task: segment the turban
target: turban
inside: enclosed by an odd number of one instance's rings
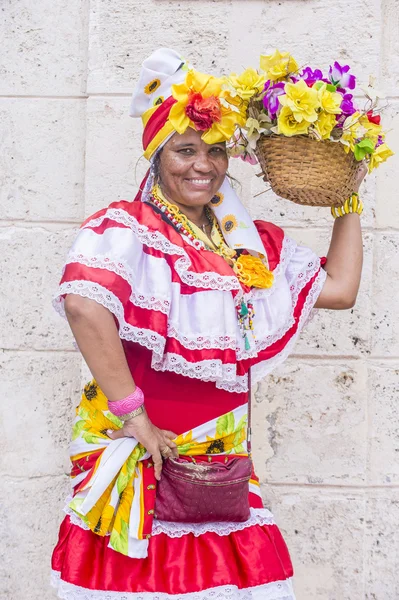
[[[225,85],[223,79],[195,71],[175,50],[164,48],[160,48],[144,60],[138,81],[131,100],[130,117],[141,117],[143,124],[143,143],[144,155],[151,163],[157,153],[175,132],[183,134],[189,126],[202,133],[201,137],[206,143],[211,144],[230,141],[243,118],[239,107]],[[266,252],[254,223],[227,178],[209,205],[215,214],[223,233],[227,245],[234,250],[248,250],[251,254],[261,257],[267,265]],[[151,191],[154,179],[151,167],[141,187],[141,200],[146,202]]]

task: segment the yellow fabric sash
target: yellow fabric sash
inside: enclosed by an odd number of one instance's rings
[[[122,426],[122,422],[109,411],[107,399],[96,383],[94,380],[86,385],[81,401],[76,410],[76,416],[73,427],[70,454],[73,466],[72,475],[72,487],[79,489],[68,506],[93,532],[101,536],[109,535],[109,546],[122,554],[136,558],[146,558],[148,549],[148,541],[143,534],[144,510],[143,459],[150,458],[144,447],[133,438],[126,438],[111,440],[105,432],[110,429],[117,430]],[[196,456],[211,454],[246,454],[247,403],[234,410],[182,434],[174,440],[181,455]],[[89,460],[95,453],[100,453],[94,462]],[[85,469],[85,462],[90,466]]]

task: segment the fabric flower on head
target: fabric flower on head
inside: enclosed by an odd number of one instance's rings
[[[262,91],[265,81],[265,74],[260,74],[253,68],[249,68],[239,75],[232,73],[227,79],[228,84],[232,87],[237,95],[246,102],[250,100],[250,98]]]
[[[285,84],[285,95],[279,96],[279,101],[282,106],[290,108],[295,118],[299,123],[303,121],[314,122],[317,120],[317,116],[316,109],[320,107],[320,101],[317,90],[308,87],[304,80],[299,80],[296,84],[288,83]]]
[[[281,110],[278,117],[277,124],[277,133],[290,137],[296,135],[307,134],[309,127],[312,124],[304,119],[299,123],[296,118],[294,113],[289,106],[284,106]]]
[[[350,69],[349,65],[342,66],[336,61],[333,66],[330,66],[328,75],[330,80],[332,84],[341,88],[348,88],[354,90],[356,83],[356,77],[348,73]]]
[[[281,53],[276,49],[274,53],[270,55],[261,55],[260,60],[260,67],[266,74],[267,78],[273,81],[277,81],[286,78],[291,73],[295,73],[298,69],[298,65],[297,63],[290,53],[286,52]]]
[[[281,82],[271,85],[272,82],[269,79],[265,84],[264,91],[265,89],[266,93],[262,100],[263,104],[271,119],[275,119],[278,111],[280,107],[279,97],[285,93],[285,83]]]
[[[203,131],[202,139],[207,143],[211,144],[229,140],[232,136],[237,125],[242,124],[243,120],[241,113],[236,107],[234,100],[227,91],[223,90],[224,80],[215,77],[190,70],[187,75],[185,82],[172,86],[172,94],[176,102],[170,110],[169,119],[172,126],[178,133],[183,134],[189,126],[198,131]]]

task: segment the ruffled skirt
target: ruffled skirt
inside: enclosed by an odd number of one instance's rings
[[[147,559],[133,559],[116,552],[108,547],[108,538],[98,536],[89,530],[73,516],[66,516],[60,528],[59,540],[52,557],[53,585],[58,589],[58,597],[67,600],[285,600],[294,600],[291,578],[292,566],[286,545],[278,528],[274,523],[272,515],[268,510],[251,508],[251,518],[246,523],[211,523],[200,525],[168,523],[155,520]]]

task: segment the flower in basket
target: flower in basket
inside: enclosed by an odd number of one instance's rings
[[[267,80],[277,81],[288,78],[291,73],[295,73],[298,69],[298,65],[294,58],[287,52],[280,53],[277,49],[272,55],[261,55],[260,60],[260,69],[266,73]]]
[[[378,99],[383,97],[381,93],[375,91],[371,82],[367,89],[365,107],[362,109],[355,104],[353,91],[356,87],[356,78],[350,71],[350,65],[342,65],[336,61],[329,67],[327,76],[323,75],[323,70],[306,65],[299,70],[298,64],[290,53],[277,50],[273,54],[260,56],[260,70],[248,69],[240,75],[233,74],[228,80],[231,94],[239,96],[245,105],[245,126],[239,125],[241,147],[246,147],[245,151],[254,154],[262,137],[273,135],[288,137],[305,136],[323,142],[333,142],[340,143],[348,154],[352,153],[357,161],[366,160],[371,171],[393,154],[386,144],[377,108]],[[263,76],[265,85],[260,89]]]
[[[352,90],[355,88],[356,82],[356,78],[351,74],[349,74],[350,67],[348,65],[342,66],[337,62],[334,62],[334,65],[329,67],[329,79],[333,85],[342,88],[348,88]]]
[[[227,89],[234,98],[235,94],[245,102],[248,102],[255,94],[258,95],[263,89],[266,77],[263,73],[259,73],[255,68],[249,68],[239,75],[232,73],[227,79]]]
[[[187,128],[191,127],[197,131],[203,131],[202,139],[207,143],[211,144],[231,139],[237,126],[241,125],[246,121],[235,100],[225,88],[225,80],[190,70],[187,74],[185,82],[172,86],[172,94],[176,101],[170,110],[169,120],[177,132],[181,134],[185,132]]]

